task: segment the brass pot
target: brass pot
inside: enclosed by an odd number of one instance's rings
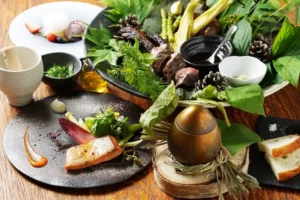
[[[178,114],[173,123],[168,136],[168,147],[171,153],[177,161],[185,165],[194,165],[203,164],[212,161],[216,157],[220,150],[221,144],[221,138],[220,129],[216,122],[216,120],[212,114],[207,109],[202,106],[197,105],[193,105],[186,108],[180,113]]]

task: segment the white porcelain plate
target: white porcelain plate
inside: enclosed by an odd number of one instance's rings
[[[79,2],[54,2],[52,3],[42,4],[31,8],[23,12],[16,17],[11,24],[9,30],[9,34],[10,38],[15,45],[25,46],[31,48],[32,48],[42,55],[49,53],[56,52],[64,52],[72,54],[77,57],[80,58],[84,57],[83,45],[83,41],[78,41],[80,42],[62,44],[49,42],[46,38],[40,36],[34,35],[29,32],[25,26],[26,22],[42,25],[42,18],[46,13],[53,12],[63,12],[68,16],[71,21],[76,19],[84,22],[90,24],[95,17],[103,8],[90,4]]]

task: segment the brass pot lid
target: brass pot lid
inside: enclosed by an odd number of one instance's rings
[[[201,135],[209,133],[215,128],[217,124],[215,119],[208,109],[202,106],[198,105],[193,105],[186,108],[181,112],[178,114],[175,120],[175,123],[180,130],[186,133],[194,135]]]

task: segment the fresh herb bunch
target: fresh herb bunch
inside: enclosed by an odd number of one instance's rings
[[[166,87],[167,83],[157,76],[152,72],[151,67],[152,63],[157,59],[149,53],[142,53],[139,48],[139,43],[136,38],[134,46],[129,43],[124,43],[120,45],[120,52],[123,56],[122,66],[116,66],[112,67],[112,70],[108,70],[108,74],[120,80],[126,81],[130,85],[135,88],[140,92],[144,94],[149,94],[151,99],[155,100],[159,95]]]
[[[45,72],[45,75],[49,77],[60,78],[65,78],[74,74],[74,67],[72,63],[68,63],[66,66],[58,65],[55,64]]]
[[[107,17],[111,19],[112,21],[117,22],[122,18],[124,18],[130,14],[136,14],[141,22],[148,17],[153,7],[154,6],[162,1],[163,0],[125,0],[127,1],[121,0],[102,0],[102,3],[111,8],[107,11],[106,16]]]
[[[112,108],[108,108],[105,112],[101,110],[101,113],[96,115],[92,117],[88,117],[85,119],[85,123],[93,135],[97,137],[101,137],[106,135],[110,135],[115,136],[118,141],[126,137],[130,134],[129,128],[130,126],[128,122],[128,118],[123,116],[121,116],[117,118],[116,119],[114,111]]]

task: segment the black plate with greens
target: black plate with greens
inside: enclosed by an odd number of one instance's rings
[[[111,84],[129,93],[143,98],[150,99],[149,96],[141,93],[131,86],[125,82],[114,78],[109,75],[106,73],[106,69],[110,69],[110,64],[106,61],[101,63],[101,68],[103,69],[96,69],[96,71],[100,74],[102,78],[109,82]],[[90,25],[90,26],[95,28],[99,28],[99,23],[102,23],[104,27],[108,28],[111,32],[113,35],[118,33],[117,32],[116,28],[112,27],[113,23],[110,19],[105,16],[105,13],[106,9],[105,9],[99,13],[92,21]],[[91,42],[84,38],[84,49],[86,55],[88,51],[88,50],[94,46]],[[92,61],[89,59],[88,61],[91,66],[93,66]]]
[[[152,155],[151,150],[145,150],[137,149],[138,156],[141,160],[142,165],[140,166],[128,161],[124,161],[122,155],[110,161],[84,169],[69,172],[64,169],[66,152],[68,148],[77,144],[71,137],[62,130],[58,122],[58,117],[62,117],[65,115],[52,112],[50,105],[55,98],[65,103],[68,111],[72,112],[77,118],[81,117],[83,119],[92,114],[99,113],[100,109],[105,110],[109,107],[111,107],[122,115],[128,117],[129,123],[137,123],[144,110],[132,103],[117,97],[107,94],[85,93],[80,93],[67,96],[52,96],[36,102],[34,102],[23,108],[19,115],[10,122],[5,132],[4,139],[4,149],[8,158],[15,168],[27,176],[39,182],[54,186],[73,188],[88,188],[109,185],[123,181],[133,176],[145,168],[152,160]],[[32,167],[26,157],[23,142],[23,137],[26,127],[30,127],[28,134],[31,144],[37,153],[44,156],[48,159],[48,163],[45,167],[39,168]],[[139,140],[140,136],[136,135],[132,140]]]

